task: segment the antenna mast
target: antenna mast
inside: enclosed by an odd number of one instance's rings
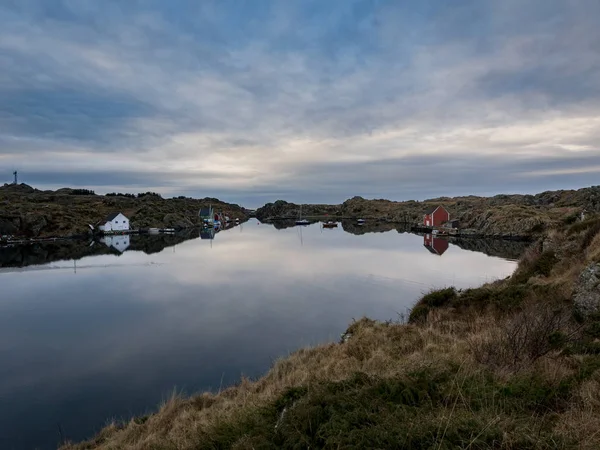
[[[13,173],[14,177],[14,181],[13,184],[16,185],[18,184],[18,172],[15,170]]]

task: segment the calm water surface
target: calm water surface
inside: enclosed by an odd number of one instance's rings
[[[393,231],[355,235],[340,229],[322,230],[319,225],[278,230],[254,220],[217,234],[213,240],[196,238],[171,246],[157,238],[106,241],[89,247],[87,242],[76,248],[5,249],[0,252],[0,421],[0,449],[55,448],[61,435],[74,441],[91,436],[111,418],[123,419],[151,411],[175,389],[189,393],[215,389],[237,382],[242,374],[253,378],[265,373],[275,359],[304,346],[336,340],[354,318],[365,316],[383,320],[399,318],[421,294],[431,288],[452,285],[462,288],[509,275],[517,263],[505,258],[430,242],[424,237]],[[70,257],[78,261],[65,259],[40,265],[16,266]],[[461,246],[487,249],[491,246],[470,242]],[[504,254],[494,246],[490,254]]]

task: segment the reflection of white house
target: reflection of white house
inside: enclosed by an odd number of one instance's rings
[[[125,235],[121,235],[105,236],[101,238],[101,242],[105,244],[106,246],[115,248],[118,251],[122,253],[129,247],[130,243],[130,236],[126,234]]]
[[[113,231],[129,231],[129,219],[121,213],[113,213],[106,217],[102,224],[98,228],[102,231],[106,232]]]

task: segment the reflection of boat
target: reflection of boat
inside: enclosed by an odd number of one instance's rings
[[[295,221],[296,225],[307,225],[311,223],[306,219],[302,219],[302,205],[300,205],[299,219]]]
[[[215,233],[215,232],[214,228],[210,228],[209,227],[202,229],[200,232],[200,238],[203,239],[214,239]]]
[[[326,228],[334,228],[338,227],[338,223],[337,222],[329,221],[324,223],[323,222],[323,227]]]

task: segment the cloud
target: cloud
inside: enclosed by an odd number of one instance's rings
[[[283,196],[296,201],[338,202],[360,191],[371,197],[422,198],[439,195],[492,193],[517,190],[538,191],[562,187],[579,187],[595,181],[600,130],[600,33],[594,21],[600,10],[594,1],[464,2],[458,6],[435,0],[413,5],[373,1],[289,2],[171,2],[104,2],[31,0],[0,5],[0,166],[8,175],[17,166],[27,181],[45,187],[93,184],[102,190],[147,188],[172,194],[204,192],[255,205]]]

